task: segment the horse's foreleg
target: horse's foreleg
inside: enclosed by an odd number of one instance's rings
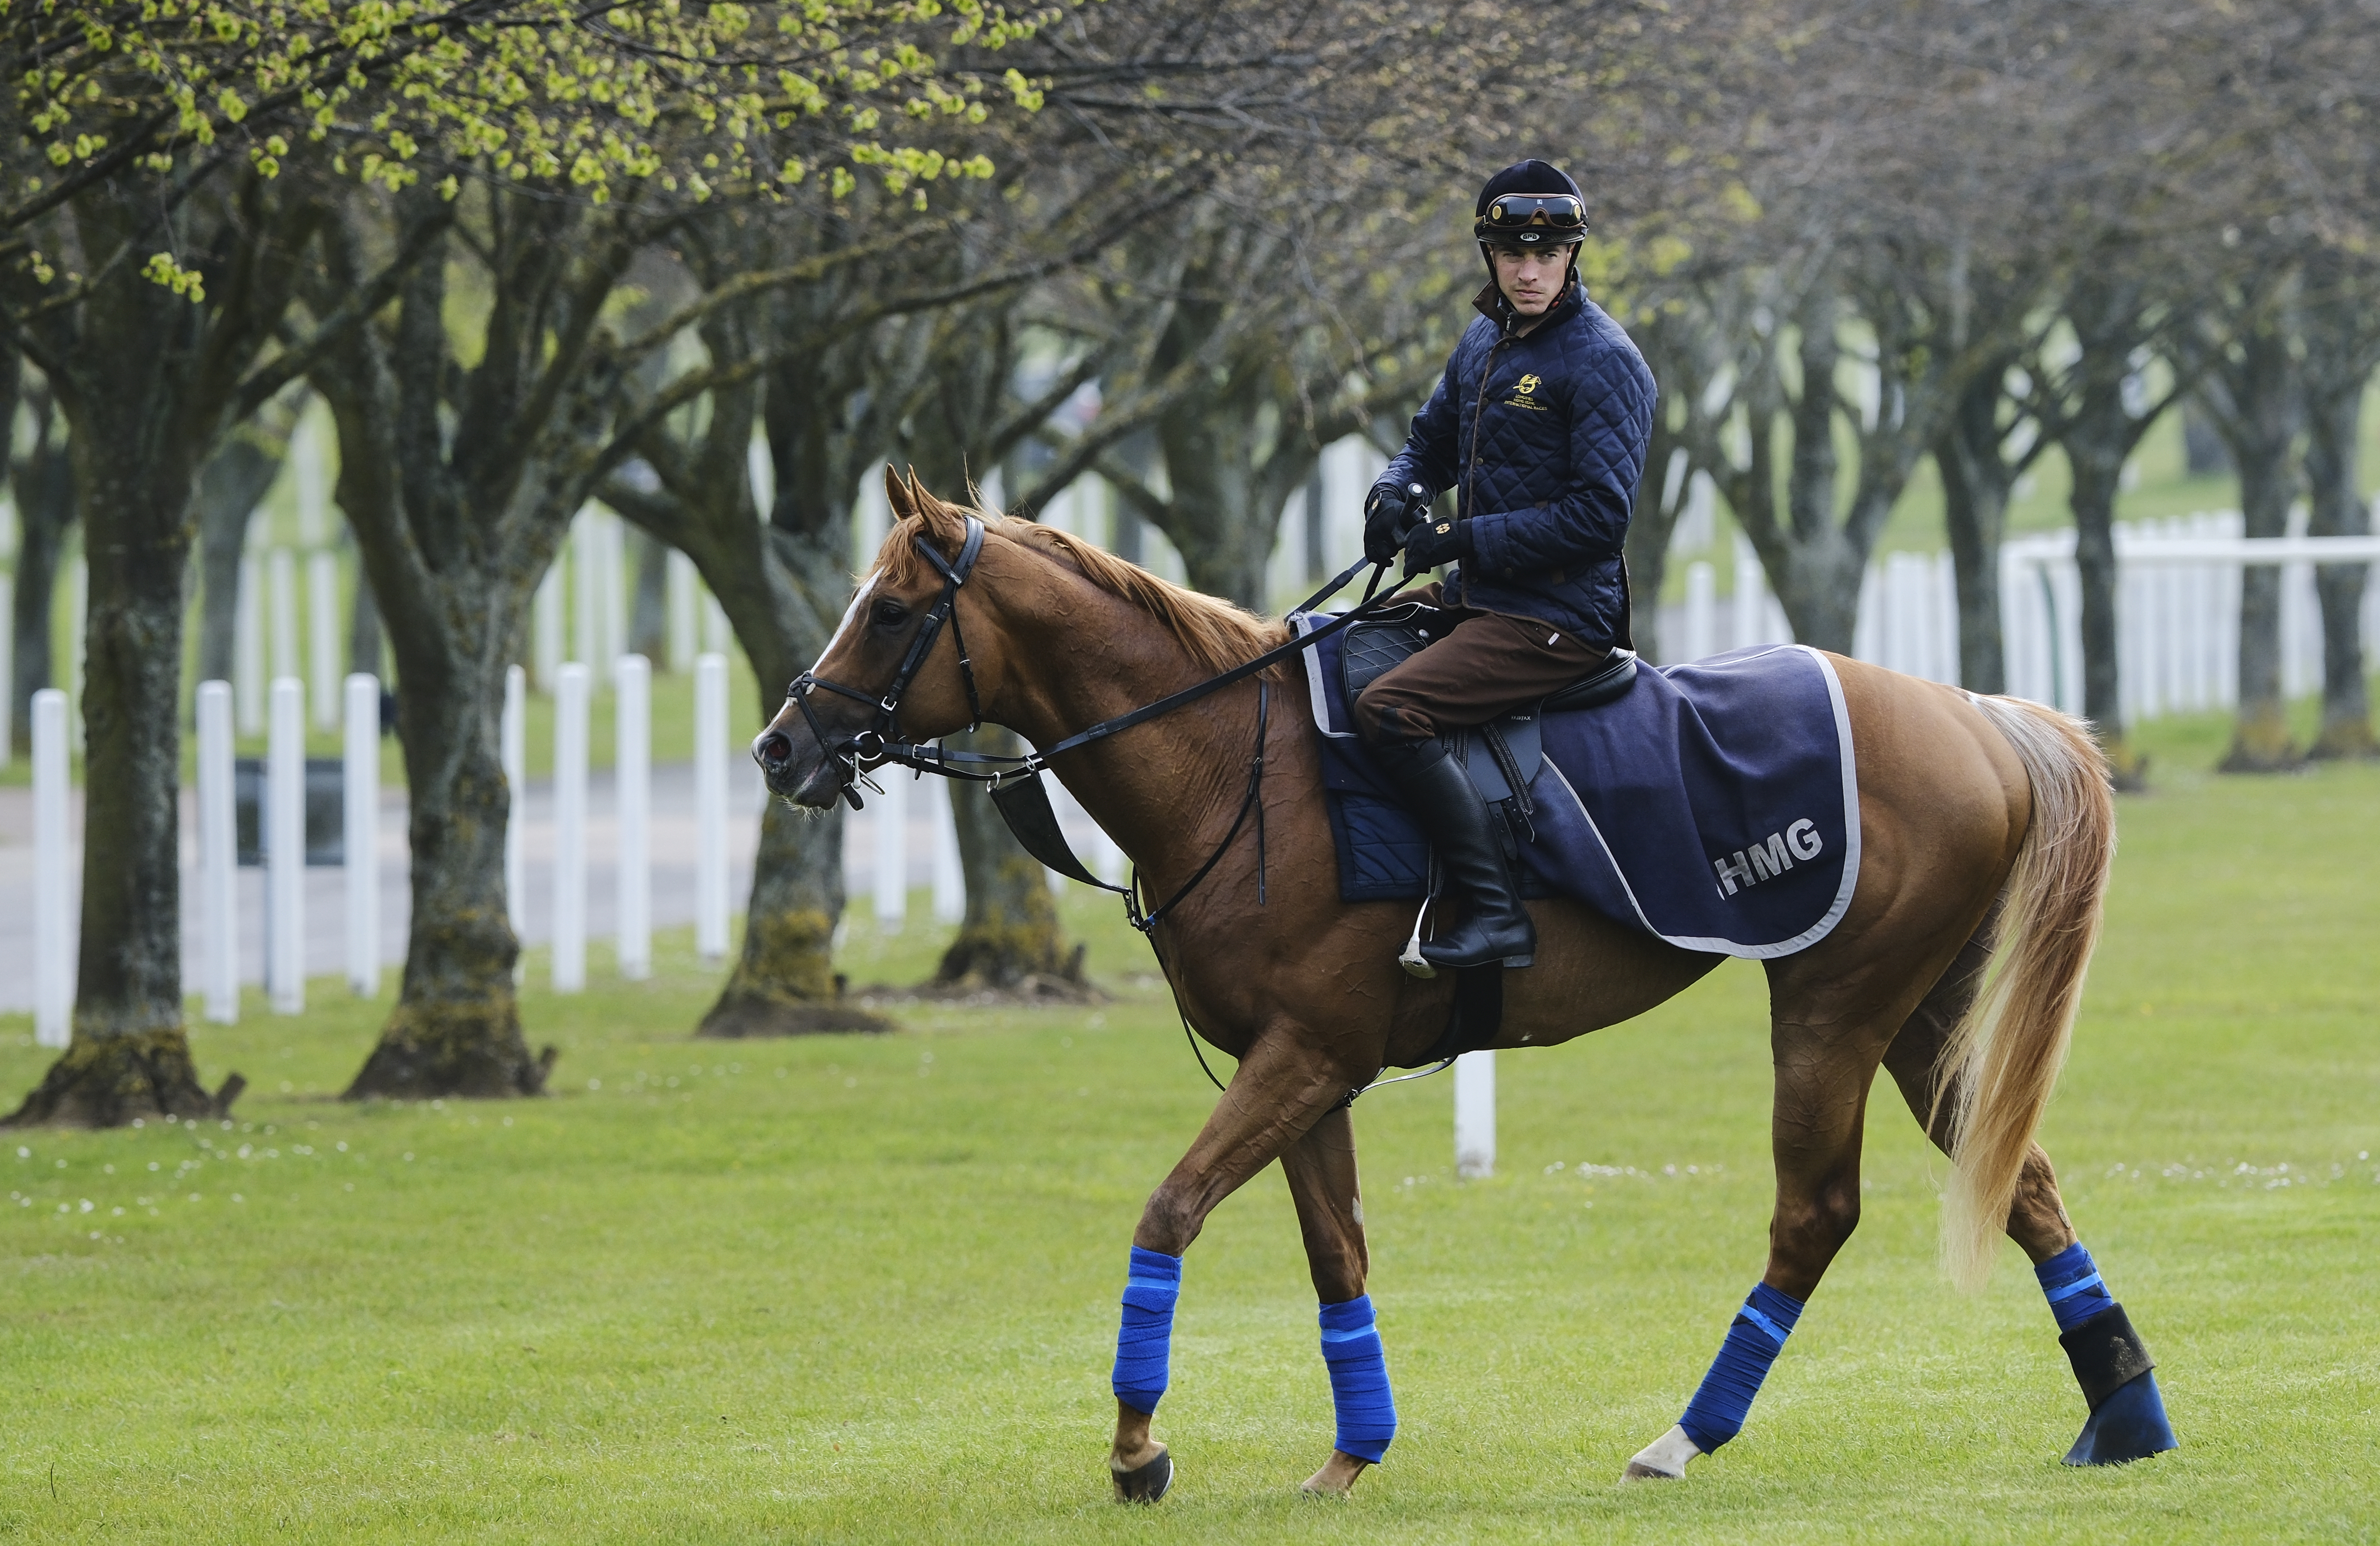
[[[1862,1027],[1830,1028],[1823,1034],[1779,1018],[1774,1032],[1776,1083],[1773,1132],[1777,1193],[1767,1270],[1734,1317],[1714,1362],[1676,1426],[1630,1460],[1623,1479],[1675,1479],[1696,1455],[1709,1454],[1739,1433],[1757,1391],[1828,1266],[1856,1227],[1860,1211],[1859,1161],[1865,1097],[1890,1027],[1872,1035]]]
[[[2083,1430],[2066,1457],[2068,1464],[2111,1464],[2144,1457],[2177,1446],[2152,1371],[2154,1362],[2077,1236],[2065,1209],[2049,1156],[2035,1142],[2023,1162],[2006,1231],[2032,1260],[2090,1413]],[[1937,1100],[1943,1054],[1952,1032],[1979,991],[1990,958],[1989,926],[1976,934],[1896,1037],[1884,1060],[1912,1111],[1937,1147],[1949,1154],[1952,1137],[1949,1099]]]
[[[1395,1427],[1395,1415],[1380,1345],[1365,1289],[1368,1267],[1351,1112],[1336,1106],[1281,1154],[1281,1162],[1297,1213],[1323,1322],[1322,1352],[1330,1372],[1337,1428],[1333,1452],[1323,1467],[1302,1485],[1306,1492],[1343,1496],[1366,1468],[1382,1459]]]
[[[1120,1498],[1154,1503],[1171,1484],[1172,1456],[1150,1434],[1151,1418],[1169,1381],[1172,1321],[1181,1278],[1181,1258],[1213,1209],[1246,1180],[1284,1152],[1346,1094],[1349,1077],[1322,1053],[1285,1034],[1268,1034],[1252,1046],[1191,1149],[1149,1199],[1135,1234],[1131,1270],[1123,1300],[1113,1382],[1119,1411],[1109,1467]]]

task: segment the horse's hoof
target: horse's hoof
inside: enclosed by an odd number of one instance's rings
[[[1169,1490],[1173,1475],[1173,1465],[1169,1452],[1161,1446],[1154,1458],[1129,1471],[1111,1469],[1111,1474],[1119,1502],[1155,1504]]]
[[[2063,1458],[2063,1465],[2077,1467],[2123,1464],[2180,1447],[2169,1423],[2152,1371],[2143,1371],[2111,1394],[2090,1417],[2071,1449]]]
[[[1702,1453],[1680,1426],[1674,1426],[1667,1433],[1633,1457],[1623,1472],[1622,1481],[1654,1479],[1682,1479],[1688,1462]]]
[[[1349,1495],[1355,1481],[1368,1467],[1368,1462],[1335,1450],[1323,1467],[1300,1485],[1302,1495],[1313,1497],[1343,1498]]]

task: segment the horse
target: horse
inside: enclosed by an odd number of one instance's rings
[[[1951,1165],[1944,1211],[1944,1260],[1962,1287],[1982,1283],[2004,1230],[2041,1271],[2055,1310],[2108,1302],[2095,1267],[2081,1289],[2047,1277],[2051,1264],[2088,1264],[2034,1132],[2065,1056],[2113,853],[2113,807],[2103,760],[2082,724],[2054,711],[1829,657],[1847,704],[1859,785],[1860,866],[1847,913],[1819,943],[1766,964],[1771,993],[1776,1195],[1767,1266],[1687,1417],[1627,1463],[1628,1479],[1670,1479],[1733,1432],[1791,1322],[1858,1223],[1863,1112],[1879,1065]],[[1110,1477],[1119,1498],[1153,1503],[1172,1479],[1171,1451],[1151,1434],[1183,1257],[1214,1207],[1276,1160],[1289,1185],[1318,1297],[1340,1424],[1332,1452],[1304,1489],[1342,1495],[1382,1455],[1394,1416],[1370,1308],[1351,1096],[1390,1066],[1413,1066],[1447,1025],[1452,976],[1420,981],[1399,968],[1410,905],[1341,902],[1316,737],[1294,712],[1266,712],[1264,682],[1279,663],[1198,703],[1050,757],[1049,767],[1133,861],[1139,894],[1173,899],[1150,938],[1188,1026],[1238,1065],[1189,1150],[1148,1198],[1135,1231],[1119,1348]],[[1042,748],[1250,661],[1288,639],[1284,626],[1178,587],[1062,530],[947,502],[886,469],[892,528],[820,658],[752,746],[771,792],[797,808],[830,808],[894,733],[912,748],[987,720]],[[1534,968],[1506,972],[1499,1050],[1548,1048],[1642,1014],[1696,982],[1723,957],[1682,949],[1565,899],[1530,902],[1539,941]],[[2127,1322],[2095,1370],[2069,1345],[2096,1423],[2111,1381],[2147,1361]],[[2172,1444],[2153,1436],[2115,1442],[2145,1454]]]

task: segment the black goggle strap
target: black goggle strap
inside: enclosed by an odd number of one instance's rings
[[[1492,230],[1502,231],[1548,226],[1560,231],[1585,231],[1586,225],[1582,201],[1569,195],[1532,195],[1508,194],[1493,201],[1480,224]]]

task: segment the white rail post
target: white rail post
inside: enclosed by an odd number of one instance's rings
[[[911,781],[898,765],[885,764],[879,774],[883,792],[872,800],[875,813],[873,907],[881,931],[888,934],[898,933],[905,923],[906,901],[906,840],[908,793]]]
[[[200,829],[200,877],[198,905],[206,923],[202,981],[207,1020],[232,1025],[238,1017],[237,841],[232,686],[213,679],[199,685],[196,702],[198,738],[198,817]]]
[[[239,559],[239,588],[235,609],[234,634],[234,675],[236,715],[239,735],[261,734],[264,726],[264,671],[262,571],[255,555],[248,552]]]
[[[965,910],[965,891],[964,870],[958,842],[952,789],[948,780],[937,778],[930,782],[928,797],[933,839],[932,860],[932,912],[938,924],[953,924],[964,920]]]
[[[13,585],[0,585],[0,767],[13,760]]]
[[[271,950],[267,963],[272,1007],[281,1015],[301,1014],[305,1006],[305,932],[306,796],[304,684],[294,676],[281,676],[273,681],[271,688],[266,801],[263,815]]]
[[[665,615],[670,670],[682,672],[697,663],[698,597],[696,567],[690,558],[677,549],[668,549],[665,557]]]
[[[68,664],[64,682],[70,698],[69,728],[75,750],[80,751],[85,746],[86,672],[89,613],[89,570],[87,559],[79,555],[68,564],[67,576],[69,615],[68,640]]]
[[[623,654],[615,663],[615,792],[618,848],[615,918],[617,963],[623,979],[642,981],[650,977],[650,663],[643,655]]]
[[[728,949],[729,907],[726,853],[729,736],[727,663],[724,655],[705,652],[695,659],[695,782],[697,836],[696,942],[698,955],[705,960],[722,960]],[[687,633],[691,635],[691,609],[689,605]]]
[[[339,626],[338,566],[333,554],[316,551],[308,558],[309,664],[314,724],[325,730],[339,725],[342,643]]]
[[[1689,565],[1686,573],[1686,599],[1683,639],[1678,641],[1681,650],[1672,659],[1682,662],[1697,661],[1718,652],[1716,641],[1717,627],[1717,607],[1714,566],[1708,563],[1698,561]]]
[[[625,536],[626,524],[614,513],[601,510],[598,530],[601,533],[602,589],[601,596],[603,630],[601,659],[616,660],[628,652],[628,607],[629,589]]]
[[[69,957],[68,838],[69,769],[67,695],[61,689],[44,688],[31,697],[31,724],[35,862],[35,1041],[40,1047],[63,1048],[70,1042],[74,990],[73,963]]]
[[[268,566],[270,579],[271,652],[269,665],[273,680],[297,677],[302,669],[298,654],[294,555],[289,549],[277,547],[271,550]]]
[[[345,677],[343,796],[346,975],[351,989],[358,997],[374,997],[380,986],[379,907],[380,868],[377,847],[377,817],[379,799],[380,681],[373,674],[356,673]]]
[[[1765,640],[1767,591],[1764,573],[1755,552],[1746,539],[1737,534],[1735,547],[1730,648],[1741,649]]]
[[[532,605],[532,662],[540,689],[548,693],[554,691],[558,668],[563,659],[563,630],[564,573],[561,556],[557,554],[537,589]]]
[[[570,566],[572,628],[569,660],[583,663],[598,659],[596,593],[593,578],[596,562],[590,513],[583,509],[573,520],[566,550]]]
[[[1494,1052],[1490,1050],[1464,1053],[1454,1065],[1455,1144],[1457,1175],[1466,1177],[1486,1177],[1493,1175],[1496,1157],[1496,1092]]]
[[[518,943],[525,933],[525,873],[523,843],[526,822],[525,704],[528,674],[516,663],[507,667],[504,701],[500,724],[500,757],[508,796],[504,856],[507,919]]]
[[[586,868],[589,683],[587,666],[573,661],[558,668],[555,698],[554,821],[552,986],[557,992],[581,992],[586,982]]]

